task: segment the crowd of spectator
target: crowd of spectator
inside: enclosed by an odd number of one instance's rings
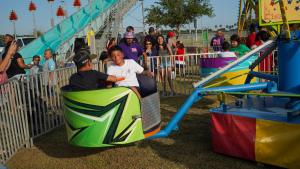
[[[171,76],[175,66],[181,66],[185,64],[183,55],[185,54],[184,46],[182,42],[178,41],[174,32],[169,32],[166,37],[166,38],[152,27],[150,27],[148,33],[144,38],[145,39],[139,41],[135,36],[134,27],[128,26],[123,37],[118,44],[116,38],[112,38],[107,42],[105,50],[100,55],[100,59],[107,65],[106,70],[107,74],[99,74],[91,71],[89,66],[91,59],[86,56],[86,60],[83,65],[78,63],[78,58],[84,54],[80,53],[75,55],[74,60],[78,70],[78,72],[71,77],[70,82],[75,90],[82,89],[82,90],[99,88],[97,80],[87,80],[91,78],[74,78],[84,75],[88,77],[92,76],[96,79],[100,80],[103,82],[112,81],[107,78],[112,77],[118,79],[118,81],[114,81],[114,86],[123,86],[130,87],[140,97],[139,85],[136,74],[142,74],[152,78],[157,78],[158,77],[162,80],[163,86],[163,95],[166,95],[166,84],[168,83],[171,90],[171,95],[175,94],[175,92],[172,81]],[[170,59],[169,55],[178,55],[174,59]],[[90,81],[87,83],[81,83],[83,79]],[[88,85],[90,86],[83,86]]]
[[[49,49],[45,50],[44,55],[45,61],[44,65],[40,65],[40,63],[41,57],[36,55],[37,56],[33,56],[31,64],[25,64],[22,55],[18,52],[19,48],[15,41],[14,37],[10,34],[6,34],[4,37],[5,48],[3,53],[1,57],[0,64],[2,68],[3,65],[3,69],[0,70],[0,84],[1,84],[5,83],[8,79],[13,78],[18,78],[20,74],[21,75],[27,74],[26,73],[25,69],[29,70],[30,74],[36,74],[42,72],[48,72],[50,73],[45,73],[44,80],[44,84],[47,85],[55,85],[56,81],[56,77],[50,72],[56,69],[56,65],[52,57],[52,51]],[[12,49],[14,49],[14,52],[12,52]]]

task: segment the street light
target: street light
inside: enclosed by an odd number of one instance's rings
[[[10,13],[9,19],[10,19],[11,22],[12,20],[14,32],[14,36],[16,39],[16,29],[15,22],[16,22],[18,18],[16,13],[13,9]]]
[[[143,29],[143,33],[145,36],[145,22],[144,9],[144,0],[138,0],[141,1],[142,11],[142,15]]]
[[[51,11],[50,12],[51,16],[50,23],[51,27],[54,27],[54,23],[53,12],[53,6],[54,0],[47,0],[50,5]]]

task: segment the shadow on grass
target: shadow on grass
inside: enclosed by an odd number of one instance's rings
[[[96,148],[77,147],[69,144],[67,139],[67,135],[65,127],[61,127],[49,133],[34,140],[34,145],[39,149],[46,153],[48,155],[53,157],[62,158],[66,158],[83,157],[91,155],[96,154],[102,153],[110,149],[116,148],[117,147]],[[133,144],[130,144],[126,145],[118,146],[118,148],[123,147],[129,147],[135,145]]]

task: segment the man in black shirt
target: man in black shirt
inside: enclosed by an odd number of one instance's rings
[[[120,81],[125,79],[123,78],[116,78],[115,76],[111,76],[104,73],[99,72],[95,70],[93,70],[92,59],[96,58],[98,56],[94,55],[91,55],[89,51],[85,49],[80,51],[74,56],[73,61],[75,62],[78,71],[70,77],[69,82],[70,86],[72,90],[94,90],[104,88],[106,87],[106,82],[115,82]]]
[[[9,78],[13,77],[13,76],[21,74],[25,74],[25,70],[23,69],[29,69],[33,66],[29,65],[26,65],[22,57],[19,53],[15,53],[14,57],[11,60],[10,66],[9,67],[6,72],[8,77]],[[11,44],[14,39],[15,38],[11,35],[7,34],[4,37],[4,42],[6,45],[4,52],[2,56],[3,60],[4,59]]]
[[[150,27],[149,30],[149,34],[145,36],[144,41],[145,42],[146,41],[150,41],[154,47],[155,45],[156,47],[157,42],[157,38],[155,30],[153,27]]]

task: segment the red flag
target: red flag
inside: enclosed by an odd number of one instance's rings
[[[9,19],[12,21],[16,21],[18,18],[16,13],[13,9],[10,13]]]
[[[35,9],[37,9],[35,4],[31,1],[29,5],[29,10],[30,12],[35,11],[37,10]]]
[[[76,7],[81,7],[81,1],[79,0],[74,0],[73,6]]]

